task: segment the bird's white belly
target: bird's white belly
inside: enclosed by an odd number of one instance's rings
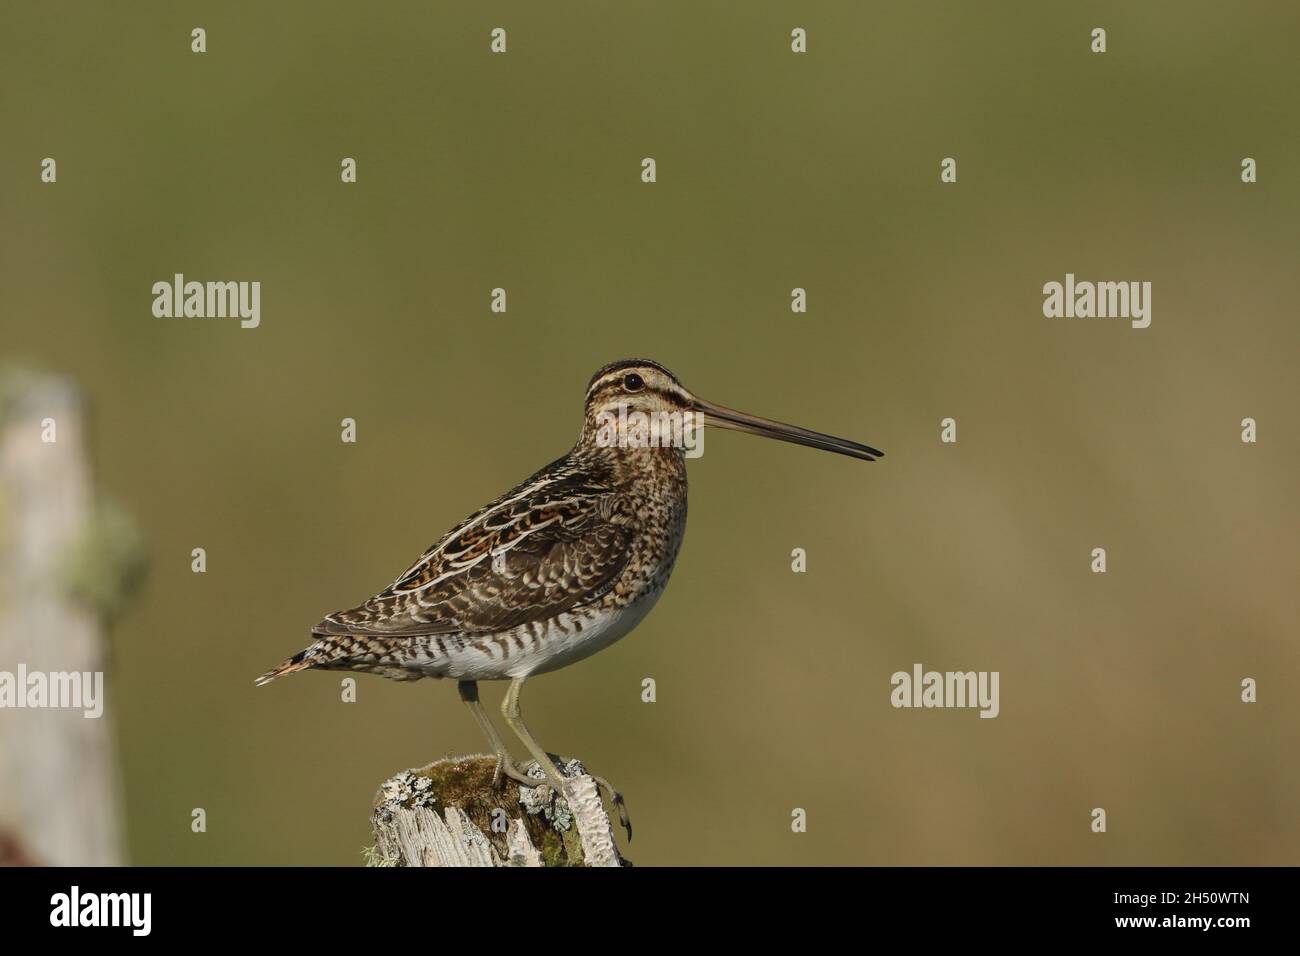
[[[422,668],[429,676],[446,677],[462,680],[492,680],[521,678],[552,671],[587,657],[608,646],[631,631],[645,617],[662,592],[660,587],[619,610],[590,609],[564,613],[549,621],[538,637],[536,627],[531,631],[525,626],[492,638],[478,638],[448,646],[446,653],[426,662]]]
[[[510,678],[523,677],[549,672],[582,659],[610,645],[633,630],[648,613],[663,591],[657,591],[646,595],[623,609],[596,615],[584,622],[582,630],[577,632],[571,615],[563,614],[553,622],[546,638],[529,650],[510,659],[507,674]]]

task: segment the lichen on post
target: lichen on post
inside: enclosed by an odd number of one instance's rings
[[[368,866],[630,866],[618,853],[611,825],[595,782],[576,759],[565,762],[566,793],[558,798],[550,786],[526,787],[510,779],[494,787],[495,758],[486,754],[444,759],[417,770],[404,770],[385,781],[377,792],[371,819],[376,845],[367,851]],[[534,762],[523,768],[530,776],[544,777]]]

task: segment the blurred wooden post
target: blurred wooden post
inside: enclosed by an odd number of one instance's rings
[[[370,821],[377,841],[369,863],[382,866],[629,866],[618,853],[610,820],[604,809],[594,780],[583,772],[567,778],[564,805],[552,800],[550,787],[524,788],[510,780],[499,790],[491,782],[496,760],[489,755],[445,759],[418,770],[400,771],[381,786]],[[580,771],[581,767],[570,763],[570,772]]]
[[[20,663],[29,672],[105,672],[104,636],[96,610],[73,603],[67,592],[66,562],[80,545],[93,518],[95,504],[87,457],[84,405],[74,385],[66,380],[9,371],[0,373],[0,669],[16,676]],[[108,714],[88,720],[81,709],[19,708],[0,708],[0,837],[21,846],[25,858],[51,865],[116,865],[122,863],[114,739]],[[41,440],[52,419],[56,441]],[[112,700],[111,686],[104,682],[104,698]]]

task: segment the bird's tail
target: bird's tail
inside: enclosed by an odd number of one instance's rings
[[[314,645],[289,658],[271,670],[259,676],[255,681],[255,686],[261,686],[275,679],[288,674],[313,667],[319,654],[319,649]]]

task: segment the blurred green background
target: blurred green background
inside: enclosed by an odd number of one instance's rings
[[[717,431],[691,469],[691,522],[672,585],[648,621],[613,649],[529,684],[524,714],[547,747],[576,755],[624,789],[638,831],[628,856],[652,864],[1299,864],[1296,499],[1299,7],[1281,3],[546,3],[6,3],[0,9],[0,349],[6,357],[76,377],[93,400],[99,485],[136,515],[149,538],[153,568],[145,592],[115,628],[110,707],[120,738],[131,861],[143,864],[360,864],[372,792],[391,772],[483,746],[451,683],[359,679],[359,702],[340,702],[340,674],[312,672],[255,690],[252,678],[307,644],[312,623],[381,589],[457,520],[563,452],[577,435],[586,377],[617,357],[650,356],[712,400],[879,445],[888,456],[875,466]],[[891,708],[889,675],[918,661],[931,669],[1001,671],[1001,716]],[[177,272],[198,280],[261,280],[262,324],[153,318],[151,284]],[[1041,286],[1069,272],[1082,279],[1152,281],[1153,324],[1043,318]],[[1108,549],[1109,574],[1089,573],[1091,548]],[[1259,680],[1259,704],[1238,701],[1244,676]],[[940,444],[939,421],[957,418],[959,443]],[[359,182],[339,183],[342,157],[358,159]],[[809,54],[789,52],[794,26],[808,29]],[[1244,416],[1259,421],[1259,444],[1238,440]],[[508,314],[488,311],[494,286],[508,289]],[[358,420],[358,444],[339,442],[341,418]],[[1108,29],[1108,53],[1089,52],[1092,27]],[[1259,183],[1240,183],[1244,156],[1259,160]],[[190,573],[191,548],[207,548],[208,573]],[[487,49],[495,26],[508,29],[507,55]],[[944,156],[958,159],[958,183],[939,183]],[[43,157],[57,158],[58,184],[38,180]],[[808,314],[789,311],[793,287],[808,289]],[[1109,833],[1091,834],[1089,812],[1107,809]],[[190,833],[191,808],[207,809],[208,833]],[[639,182],[644,156],[658,160],[658,183]],[[207,54],[190,53],[192,27],[207,29]],[[791,548],[807,549],[808,573],[791,573]],[[792,808],[808,810],[808,833],[791,833]],[[642,678],[656,678],[658,703],[640,702]]]

